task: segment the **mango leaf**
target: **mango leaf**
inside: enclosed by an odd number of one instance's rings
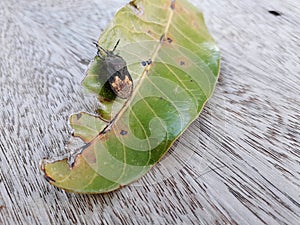
[[[74,114],[70,119],[70,124],[74,130],[74,136],[81,138],[86,144],[70,159],[65,159],[53,161],[44,160],[42,166],[46,178],[51,184],[68,191],[84,193],[100,193],[112,191],[130,183],[141,177],[156,163],[160,160],[173,143],[199,114],[207,100],[211,96],[219,74],[220,58],[219,51],[214,41],[206,29],[202,14],[186,0],[134,0],[121,9],[117,13],[98,41],[99,52],[90,65],[83,83],[86,88],[97,96],[101,105],[95,116],[85,113]],[[112,50],[116,47],[114,53],[126,61],[128,71],[133,79],[133,90],[129,98],[124,98],[117,97],[108,81],[112,75],[108,73],[107,60],[102,54]],[[119,39],[120,43],[116,45]]]

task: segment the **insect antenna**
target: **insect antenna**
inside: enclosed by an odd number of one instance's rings
[[[112,52],[114,52],[118,45],[120,41],[120,39],[119,39],[113,49]]]

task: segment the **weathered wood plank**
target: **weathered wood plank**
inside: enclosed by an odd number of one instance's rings
[[[82,110],[93,111],[97,103],[94,98],[85,94],[80,84],[86,64],[95,53],[92,43],[99,35],[116,10],[127,1],[57,1],[1,0],[0,5],[0,132],[0,224],[170,224],[299,224],[300,218],[300,70],[299,62],[300,42],[300,6],[297,0],[279,1],[236,1],[222,0],[218,1],[202,0],[194,3],[203,10],[209,28],[221,48],[223,60],[220,80],[214,95],[201,115],[175,144],[170,153],[145,177],[129,186],[110,194],[89,196],[66,193],[51,186],[45,182],[39,169],[39,160],[44,157],[64,154],[69,132],[66,119],[70,113]],[[277,16],[269,10],[277,11],[281,14]]]

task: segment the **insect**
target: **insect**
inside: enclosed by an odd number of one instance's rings
[[[114,53],[120,41],[120,38],[112,50],[112,51],[107,50],[95,43],[98,50],[97,54],[103,61],[106,74],[109,83],[111,88],[116,95],[121,98],[124,99],[128,98],[131,94],[133,89],[133,83],[132,78],[129,72],[128,71],[126,63],[124,59],[120,56]],[[104,57],[101,51],[102,51],[106,54]]]

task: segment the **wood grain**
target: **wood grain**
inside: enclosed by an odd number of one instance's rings
[[[45,182],[39,169],[40,158],[65,154],[64,146],[68,143],[70,130],[67,124],[67,118],[71,113],[83,110],[92,112],[96,107],[97,101],[85,92],[80,84],[88,62],[96,52],[92,42],[96,40],[118,8],[125,4],[125,0],[72,1],[2,0],[0,4],[0,135],[0,224],[230,224],[275,224],[298,225],[300,220],[300,57],[300,6],[297,0],[278,1],[258,1],[200,0],[195,3],[204,13],[209,29],[219,44],[222,54],[222,66],[220,78],[215,93],[200,116],[175,144],[168,155],[142,179],[118,191],[104,195],[80,195],[66,193],[51,186]]]

